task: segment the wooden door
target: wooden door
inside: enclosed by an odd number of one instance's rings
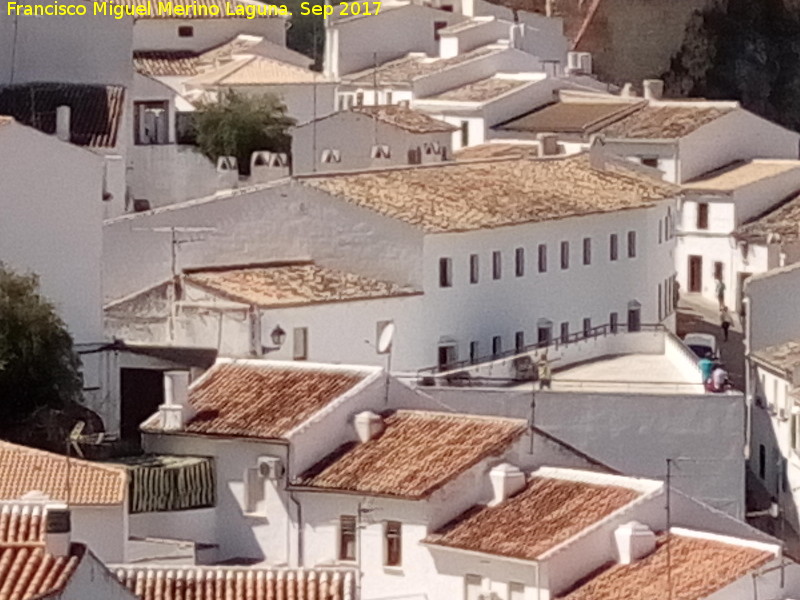
[[[689,292],[698,293],[702,291],[702,256],[692,255],[689,258]]]

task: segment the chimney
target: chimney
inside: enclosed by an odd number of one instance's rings
[[[45,528],[45,548],[48,553],[55,557],[63,557],[69,555],[71,542],[71,516],[69,508],[64,504],[51,504],[46,507]]]
[[[56,137],[61,140],[67,142],[71,141],[71,108],[66,105],[56,107]]]
[[[633,84],[629,82],[623,85],[620,96],[626,98],[632,98],[637,96],[633,88]]]
[[[615,542],[617,550],[619,564],[624,565],[628,565],[648,555],[655,550],[656,544],[656,535],[645,525],[636,521],[632,521],[617,528],[614,533]]]
[[[600,134],[595,134],[590,137],[589,158],[590,166],[595,169],[600,170],[605,170],[605,138]]]
[[[370,411],[366,411],[357,414],[354,418],[354,426],[360,442],[364,443],[374,438],[384,431],[384,426],[383,419],[378,415]]]
[[[218,191],[229,190],[237,187],[239,179],[238,166],[237,158],[233,156],[220,156],[217,160],[216,168],[217,174],[217,187]]]
[[[538,134],[537,139],[539,143],[540,151],[540,156],[553,156],[559,154],[559,149],[556,134]]]
[[[645,99],[652,100],[658,100],[662,99],[664,90],[664,81],[656,79],[648,79],[643,81],[643,94]]]
[[[165,371],[164,376],[164,403],[159,408],[162,429],[166,431],[174,431],[181,430],[185,422],[191,417],[193,412],[188,402],[189,371]]]
[[[526,475],[517,467],[508,463],[501,463],[491,469],[489,475],[493,492],[493,498],[488,506],[494,506],[500,504],[525,487],[526,483]]]

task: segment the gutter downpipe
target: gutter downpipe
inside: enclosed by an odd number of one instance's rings
[[[745,321],[743,334],[744,338],[745,375],[746,389],[745,399],[746,403],[745,441],[744,456],[746,460],[750,460],[751,450],[752,428],[752,415],[755,396],[753,388],[752,368],[749,357],[750,353],[750,343],[752,327],[752,312],[750,298],[746,293],[743,293],[742,302],[744,306]]]
[[[287,444],[287,459],[286,482],[289,498],[296,507],[297,539],[297,566],[301,569],[304,565],[304,542],[303,529],[302,506],[295,496],[295,493],[290,484],[291,478],[290,474],[291,462],[291,442]],[[290,532],[290,526],[287,530],[287,537]]]

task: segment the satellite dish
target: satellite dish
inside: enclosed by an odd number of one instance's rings
[[[395,326],[393,322],[389,322],[384,327],[380,334],[378,342],[378,352],[382,354],[390,352],[395,332]]]

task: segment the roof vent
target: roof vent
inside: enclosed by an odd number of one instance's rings
[[[589,161],[592,168],[599,170],[604,170],[606,165],[605,137],[600,134],[591,135],[589,151]]]
[[[553,156],[559,154],[558,139],[556,135],[552,134],[547,134],[541,133],[537,137],[540,147],[540,156]]]
[[[165,371],[164,376],[164,403],[159,408],[162,429],[166,431],[174,431],[181,430],[184,424],[191,416],[191,410],[188,400],[189,371]]]
[[[646,556],[655,550],[656,544],[656,535],[645,525],[636,521],[632,521],[617,528],[614,533],[619,563],[623,565],[631,564],[637,560]]]
[[[384,423],[382,418],[378,415],[370,411],[366,411],[357,414],[354,418],[354,426],[359,440],[364,443],[378,436],[384,429]]]
[[[489,475],[493,491],[493,498],[489,504],[490,506],[494,506],[503,502],[525,487],[526,483],[526,475],[517,467],[508,463],[502,463],[492,468]]]
[[[71,539],[71,514],[69,508],[63,504],[56,504],[47,506],[45,525],[45,547],[47,552],[54,557],[63,557],[69,554]]]
[[[645,99],[652,100],[659,100],[663,97],[664,87],[664,81],[656,79],[648,79],[643,81],[643,94]]]
[[[71,106],[63,105],[56,108],[56,137],[60,140],[67,142],[69,142],[71,138]]]
[[[628,82],[623,85],[620,95],[625,98],[632,98],[637,96],[632,83]]]

